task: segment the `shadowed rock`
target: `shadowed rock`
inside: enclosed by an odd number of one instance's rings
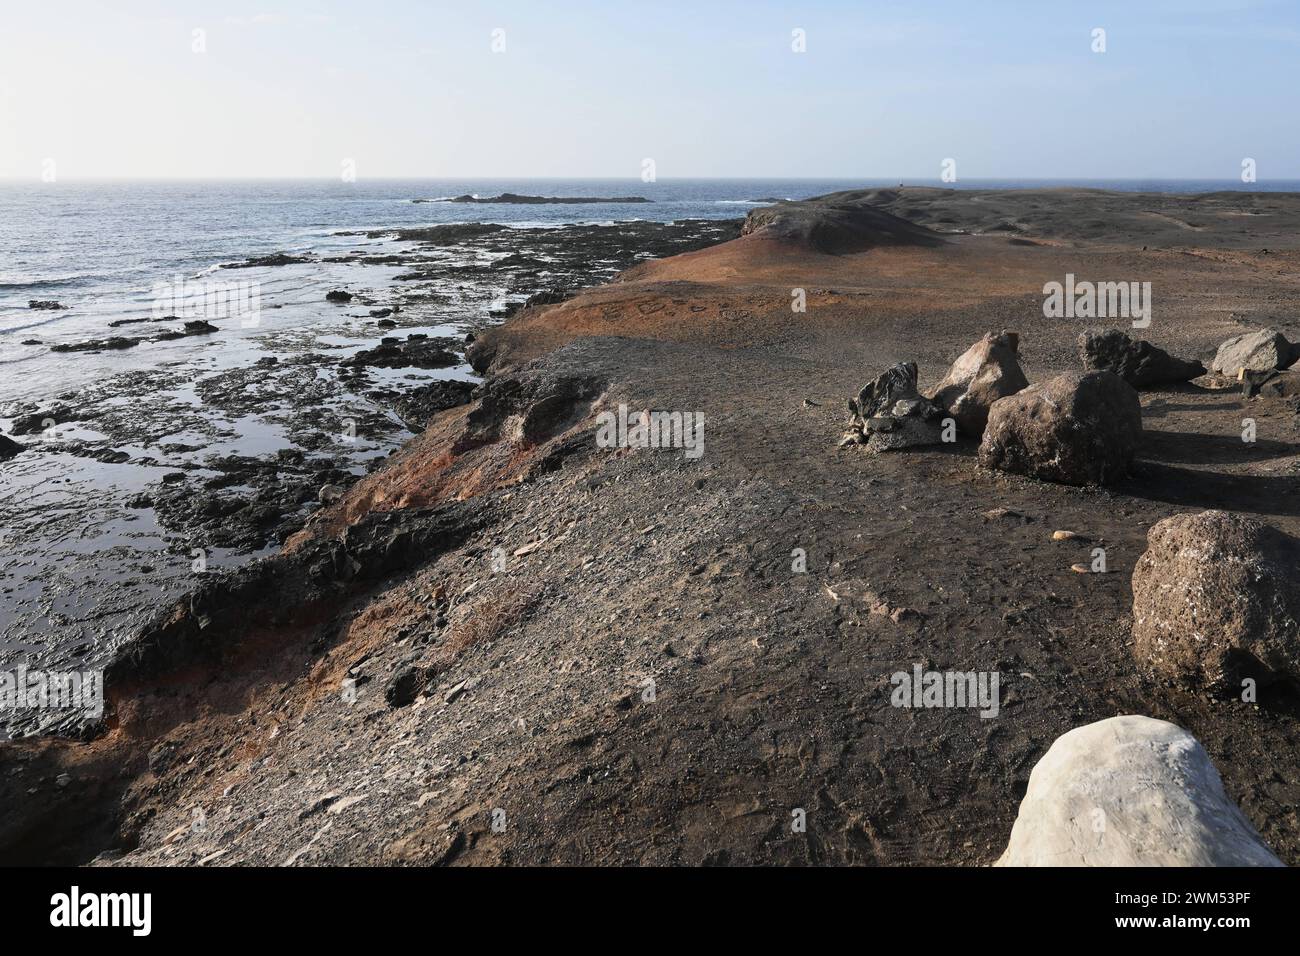
[[[1033,769],[1006,850],[995,866],[1283,866],[1239,808],[1225,794],[1219,774],[1200,743],[1191,734],[1173,724],[1143,716],[1118,716],[1078,728],[1059,737]]]
[[[25,449],[25,446],[4,435],[0,435],[0,460],[5,460],[16,455]]]
[[[987,423],[989,409],[995,401],[1021,391],[1029,384],[1018,363],[1018,333],[1004,331],[1000,334],[989,332],[954,362],[944,379],[935,387],[933,401],[954,417],[961,432],[977,438],[982,436]]]
[[[1162,520],[1148,531],[1148,549],[1138,560],[1133,575],[1133,651],[1140,662],[1158,674],[1227,690],[1238,689],[1243,675],[1267,680],[1283,676],[1300,681],[1300,541],[1253,519],[1221,511],[1207,511],[1200,514],[1181,514]]]
[[[1112,372],[1069,373],[1029,387],[992,405],[979,452],[980,463],[990,468],[1070,485],[1107,484],[1127,476],[1142,431],[1140,402],[1135,390]]]
[[[1241,369],[1252,371],[1267,371],[1287,368],[1295,357],[1290,343],[1276,330],[1261,330],[1231,338],[1220,345],[1212,364],[1212,371],[1230,377],[1236,377]]]
[[[1078,336],[1079,351],[1085,370],[1111,371],[1136,388],[1189,381],[1206,373],[1205,367],[1198,361],[1185,361],[1173,357],[1163,350],[1143,340],[1134,340],[1121,330],[1111,329],[1104,331],[1087,331]]]

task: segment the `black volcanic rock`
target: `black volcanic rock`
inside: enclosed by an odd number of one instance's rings
[[[67,307],[60,304],[59,302],[50,300],[30,300],[28,304],[28,309],[39,310],[65,310]]]
[[[0,434],[0,460],[5,460],[14,456],[25,449],[26,446],[14,441],[6,436]]]
[[[521,195],[510,193],[504,193],[498,196],[482,198],[466,194],[446,201],[456,203],[479,204],[518,204],[522,205],[545,204],[644,204],[654,202],[644,197],[546,197]]]
[[[1184,382],[1206,374],[1206,368],[1198,361],[1185,361],[1173,357],[1163,350],[1143,340],[1134,340],[1121,330],[1112,329],[1101,332],[1087,331],[1078,336],[1079,352],[1085,369],[1092,371],[1111,371],[1136,388]]]
[[[351,293],[339,290],[334,290],[327,293],[326,298],[327,301],[338,303],[350,303],[353,297]]]

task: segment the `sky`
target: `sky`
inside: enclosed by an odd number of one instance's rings
[[[1259,179],[1300,179],[1300,2],[1290,0],[1127,0],[1121,3],[1056,0],[928,2],[811,2],[632,0],[283,2],[107,0],[0,0],[0,177],[37,180],[49,168],[60,178],[339,177],[348,162],[359,177],[638,177],[650,158],[659,177],[938,178],[948,158],[959,178],[1238,178],[1243,159],[1254,158]],[[1105,52],[1096,52],[1096,30],[1104,30]]]

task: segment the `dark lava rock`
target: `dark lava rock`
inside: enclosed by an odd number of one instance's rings
[[[448,201],[455,203],[482,204],[598,204],[602,203],[625,204],[643,204],[654,202],[644,197],[548,197],[521,195],[510,193],[504,193],[495,197],[480,198],[469,194],[456,197]]]
[[[391,679],[384,691],[385,700],[389,707],[399,708],[410,706],[427,684],[429,679],[428,673],[423,668],[411,666],[403,669]]]
[[[536,293],[528,297],[523,308],[528,308],[561,303],[573,297],[574,293],[570,290],[560,289],[548,289]]]
[[[1300,565],[1300,541],[1253,519],[1219,510],[1179,515],[1161,520],[1148,531],[1148,550],[1137,560],[1132,579],[1134,652],[1140,662],[1159,675],[1239,693],[1242,677],[1269,680],[1284,677],[1300,683]]]
[[[391,316],[393,313],[393,309],[389,308],[372,309],[369,313],[370,317],[382,319]]]
[[[203,320],[196,320],[192,321],[187,321],[184,326],[184,334],[188,336],[191,335],[210,334],[218,331],[217,327]]]
[[[24,450],[26,446],[14,441],[6,436],[0,434],[0,460],[11,458]]]
[[[11,430],[14,435],[31,435],[40,433],[52,426],[72,420],[73,413],[67,406],[57,406],[52,408],[18,416],[13,419]]]
[[[128,337],[114,336],[109,338],[100,340],[91,340],[86,342],[67,344],[52,345],[49,351],[57,353],[66,353],[87,351],[118,350],[132,348],[146,340],[140,337]]]
[[[348,303],[352,301],[353,295],[345,291],[338,290],[334,290],[327,293],[326,298],[327,301],[338,303]]]
[[[1137,392],[1119,376],[1105,370],[1085,373],[1068,373],[1035,385],[993,403],[979,451],[979,461],[987,467],[1049,481],[1073,485],[1113,483],[1127,476],[1142,433],[1141,408]]]
[[[843,443],[866,444],[870,450],[877,452],[937,443],[942,440],[943,410],[920,394],[917,388],[917,365],[909,362],[896,364],[863,387],[856,398],[849,398],[849,408],[853,417],[850,432]]]
[[[403,342],[396,339],[385,339],[380,345],[372,349],[364,350],[341,363],[344,367],[357,368],[371,367],[402,368],[411,367],[429,369],[445,368],[460,364],[460,357],[444,347],[445,340],[420,340]]]
[[[50,300],[30,300],[28,304],[28,309],[39,310],[66,310],[67,307],[63,306],[59,302]]]
[[[41,340],[33,339],[26,339],[19,344],[26,346],[37,346],[43,344]]]
[[[314,261],[311,257],[296,256],[280,252],[261,257],[250,258],[241,263],[222,264],[221,269],[236,269],[260,267],[272,267],[296,264],[310,263]]]
[[[1198,361],[1185,361],[1173,357],[1163,350],[1143,340],[1133,340],[1119,328],[1103,331],[1087,331],[1078,336],[1079,351],[1085,370],[1111,371],[1136,388],[1184,382],[1206,374],[1206,368]]]
[[[404,423],[414,432],[422,431],[437,412],[468,403],[477,385],[469,382],[448,380],[435,382],[404,393],[393,405],[394,410]]]

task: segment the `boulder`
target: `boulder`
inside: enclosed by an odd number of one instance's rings
[[[1222,690],[1239,689],[1243,675],[1267,681],[1281,676],[1300,681],[1300,541],[1256,520],[1224,511],[1208,511],[1198,514],[1180,514],[1160,521],[1148,531],[1148,550],[1137,560],[1132,579],[1134,652],[1139,661],[1158,674]]]
[[[849,407],[853,417],[849,433],[843,443],[866,444],[869,450],[878,452],[941,442],[944,416],[942,409],[921,395],[917,389],[917,365],[909,362],[896,364],[863,387],[857,397],[849,399]]]
[[[1235,379],[1242,368],[1251,371],[1264,371],[1287,368],[1294,358],[1292,347],[1282,334],[1274,330],[1262,330],[1232,337],[1220,345],[1212,364],[1212,371]]]
[[[350,303],[353,297],[351,293],[339,290],[334,290],[327,293],[326,298],[327,301],[338,303]]]
[[[4,435],[0,435],[0,460],[5,460],[14,456],[25,449],[25,446]]]
[[[1000,335],[989,332],[955,361],[944,378],[934,389],[933,401],[952,416],[962,432],[976,438],[982,435],[988,420],[988,412],[993,402],[1018,392],[1027,387],[1029,383],[1018,363],[1018,333],[1003,331]]]
[[[1171,723],[1143,716],[1118,716],[1080,727],[1059,736],[1032,771],[1007,848],[995,866],[1283,866],[1242,812],[1225,793],[1220,776],[1200,743],[1190,733]]]
[[[1032,386],[993,403],[978,454],[982,465],[1003,471],[1071,485],[1108,484],[1127,476],[1142,432],[1141,409],[1137,391],[1112,372],[1069,373]]]
[[[1300,370],[1292,370],[1260,372],[1243,371],[1241,376],[1243,397],[1248,399],[1257,397],[1270,398],[1300,398]]]
[[[1198,361],[1185,361],[1173,357],[1163,350],[1143,340],[1133,340],[1119,328],[1103,331],[1087,331],[1078,336],[1079,352],[1085,369],[1111,371],[1136,388],[1185,382],[1205,374],[1207,369]]]

